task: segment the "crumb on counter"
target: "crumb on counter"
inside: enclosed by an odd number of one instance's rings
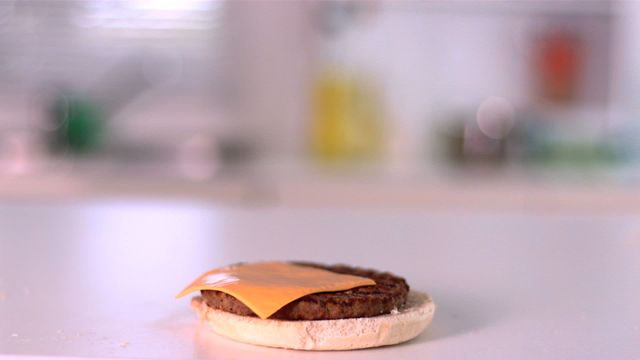
[[[127,348],[129,344],[129,342],[127,341],[123,341],[119,343],[119,346],[122,348]]]
[[[16,333],[13,333],[12,332],[11,337],[17,337],[20,336]]]

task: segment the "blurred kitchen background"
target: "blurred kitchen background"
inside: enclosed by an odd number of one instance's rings
[[[589,209],[640,209],[640,17],[640,1],[317,1],[131,0],[127,1],[1,0],[0,5],[0,199],[15,200],[103,197],[185,198],[234,204],[408,206],[491,206]]]

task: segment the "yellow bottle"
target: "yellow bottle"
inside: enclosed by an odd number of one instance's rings
[[[368,160],[376,158],[380,153],[382,145],[382,132],[380,118],[379,104],[375,99],[375,90],[364,81],[351,74],[333,68],[325,70],[315,81],[313,93],[313,118],[311,136],[313,154],[318,159],[324,162],[343,162]]]

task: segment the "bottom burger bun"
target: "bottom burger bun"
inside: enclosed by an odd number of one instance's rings
[[[240,342],[271,347],[304,350],[346,350],[376,347],[401,343],[415,338],[431,323],[435,310],[435,305],[429,296],[423,293],[411,291],[408,296],[407,302],[403,308],[388,314],[372,317],[330,320],[290,321],[284,320],[262,319],[256,317],[242,316],[208,307],[201,297],[193,297],[192,306],[197,312],[202,321],[218,334]]]

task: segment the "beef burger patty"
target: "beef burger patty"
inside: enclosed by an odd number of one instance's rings
[[[400,308],[406,303],[409,287],[405,279],[386,272],[380,272],[369,269],[356,268],[343,265],[336,265],[328,266],[317,264],[296,262],[297,265],[314,267],[342,274],[354,275],[373,279],[377,285],[364,286],[344,291],[319,293],[307,295],[288,304],[268,318],[270,319],[293,320],[322,320],[367,317],[371,317],[389,313],[394,309]],[[202,296],[209,307],[244,316],[257,316],[254,312],[234,297],[223,292],[212,290],[201,290]]]

